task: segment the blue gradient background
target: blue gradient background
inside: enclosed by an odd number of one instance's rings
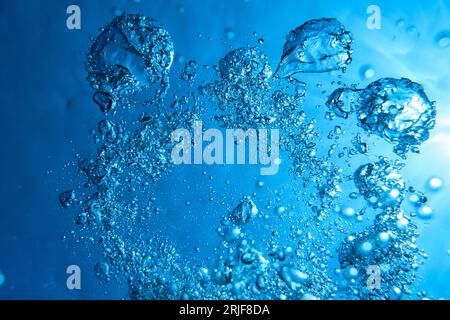
[[[158,19],[173,37],[177,61],[180,56],[198,61],[199,65],[214,64],[231,49],[255,43],[254,30],[266,40],[262,48],[268,54],[273,69],[280,59],[286,33],[311,18],[336,17],[355,35],[353,61],[343,79],[348,83],[359,82],[362,87],[371,82],[360,78],[360,66],[370,63],[376,72],[375,77],[407,77],[422,84],[431,100],[437,100],[437,125],[430,140],[422,146],[420,155],[410,155],[404,173],[407,181],[421,188],[430,176],[437,175],[447,182],[443,191],[430,197],[435,217],[428,221],[417,220],[421,234],[418,243],[430,256],[419,272],[421,278],[415,286],[438,298],[450,298],[450,188],[450,89],[450,47],[438,48],[433,39],[440,30],[450,30],[450,1],[263,1],[251,0],[207,1],[127,0],[84,0],[70,1],[42,0],[0,1],[1,72],[0,85],[1,108],[0,125],[1,154],[0,229],[0,271],[5,275],[5,283],[0,288],[0,299],[67,299],[122,298],[126,296],[126,281],[113,281],[104,285],[93,276],[93,265],[100,258],[95,246],[75,245],[72,240],[62,241],[61,237],[74,230],[73,213],[61,209],[57,200],[58,193],[70,187],[81,178],[72,170],[64,170],[62,165],[73,160],[74,154],[91,155],[96,150],[88,134],[102,116],[91,99],[92,91],[87,82],[84,64],[90,36],[96,36],[99,28],[114,18],[114,7],[130,13],[139,13]],[[153,228],[159,228],[173,239],[184,254],[194,256],[192,248],[202,246],[201,255],[207,256],[216,242],[214,229],[219,215],[213,204],[207,204],[208,192],[200,187],[210,174],[214,175],[217,195],[234,204],[243,195],[238,193],[220,194],[227,175],[242,175],[241,189],[252,192],[258,169],[243,170],[208,168],[208,176],[201,175],[202,168],[176,169],[174,173],[177,178],[199,182],[189,194],[172,187],[176,178],[165,178],[157,185],[161,193],[158,200],[164,208]],[[82,271],[82,291],[69,291],[66,287],[66,267],[71,264],[78,264]],[[66,7],[71,4],[80,5],[82,14],[82,30],[69,31],[66,27]],[[382,30],[366,29],[366,8],[372,3],[381,7]],[[267,185],[274,189],[289,181],[289,176],[283,172],[266,180]],[[206,212],[201,216],[186,213],[184,203],[190,197],[197,203],[192,212]],[[326,74],[305,77],[312,82],[328,82]],[[236,35],[232,41],[225,39],[225,28],[231,28]],[[390,156],[391,146],[379,141],[382,152]],[[179,72],[181,65],[176,61],[171,73],[172,79]],[[413,24],[420,35],[407,33],[405,29]],[[314,92],[309,103],[312,111],[305,107],[307,113],[314,114]],[[403,28],[396,25],[397,19],[405,19]],[[316,97],[322,105],[325,97]]]

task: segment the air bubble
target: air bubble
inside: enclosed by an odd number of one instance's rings
[[[350,34],[337,19],[312,19],[289,33],[284,46],[281,61],[276,72],[276,76],[283,78],[299,72],[307,72],[318,73],[336,70],[345,70],[347,66],[351,61],[351,47],[352,39]]]
[[[450,46],[450,32],[449,30],[445,30],[440,32],[435,36],[434,41],[437,47],[442,48],[446,48]]]
[[[427,206],[421,206],[417,211],[417,216],[422,219],[431,219],[433,214],[433,211],[431,207]]]
[[[109,24],[93,42],[89,51],[87,67],[88,77],[92,87],[96,90],[112,96],[119,96],[132,94],[142,90],[157,82],[164,82],[173,60],[173,44],[170,36],[167,31],[160,26],[158,22],[142,15],[122,14]]]
[[[63,208],[67,208],[71,206],[75,199],[75,194],[74,190],[69,190],[64,192],[59,195],[59,201],[61,205]]]
[[[235,33],[232,29],[228,28],[226,29],[225,30],[225,35],[228,40],[233,40],[235,37]]]
[[[375,75],[375,70],[369,65],[365,65],[360,68],[360,75],[361,79],[365,79],[364,80],[373,78]]]
[[[405,20],[403,19],[399,19],[396,21],[396,25],[399,27],[403,27],[405,24]]]
[[[431,177],[427,182],[426,186],[430,191],[434,191],[435,192],[440,191],[443,187],[444,183],[442,179],[438,177]]]

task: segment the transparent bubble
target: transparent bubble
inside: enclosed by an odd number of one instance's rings
[[[307,293],[303,295],[302,300],[311,300],[311,301],[315,300],[319,300],[319,298],[311,294]]]
[[[396,21],[396,25],[399,27],[403,27],[405,24],[405,20],[403,19],[399,19]]]
[[[226,29],[225,30],[225,35],[228,40],[233,40],[235,37],[235,33],[232,29],[228,28]]]
[[[406,30],[407,33],[413,35],[411,34],[415,34],[417,32],[417,28],[413,25],[411,26],[409,26]]]
[[[370,133],[378,135],[394,145],[394,152],[405,159],[407,151],[418,152],[418,146],[428,139],[431,131],[435,126],[436,108],[434,103],[429,100],[424,91],[422,86],[407,79],[382,78],[372,83],[363,90],[343,88],[336,89],[330,96],[326,104],[330,110],[340,117],[346,118],[352,113],[356,111],[358,119],[358,125]]]
[[[400,217],[400,219],[399,217],[396,223],[397,228],[400,230],[405,230],[408,225],[409,225],[409,221],[408,219],[404,217]]]
[[[216,114],[214,117],[222,123],[227,128],[257,128],[262,126],[266,127],[271,124],[276,120],[275,115],[280,110],[275,105],[275,103],[270,101],[273,93],[270,89],[270,81],[272,74],[267,55],[257,48],[253,47],[249,48],[242,48],[234,50],[225,55],[219,62],[218,70],[220,75],[220,80],[205,86],[205,94],[213,100],[216,108]]]
[[[151,84],[162,81],[166,76],[171,66],[173,59],[173,44],[169,34],[154,20],[141,15],[127,14],[122,14],[105,27],[98,37],[94,40],[89,51],[87,67],[90,84],[96,90],[112,96],[128,95],[148,88]]]
[[[446,48],[450,46],[450,32],[449,30],[445,30],[440,32],[435,36],[434,41],[437,47],[442,48]]]
[[[359,272],[358,271],[355,267],[350,267],[348,270],[348,276],[351,278],[353,278],[357,276]]]
[[[354,217],[356,214],[356,212],[354,208],[350,207],[345,207],[341,209],[341,213],[344,217],[349,218]]]
[[[98,122],[98,129],[99,135],[101,140],[108,140],[109,142],[113,142],[117,137],[117,130],[114,124],[111,122],[107,120],[104,119]]]
[[[361,79],[370,79],[374,77],[375,75],[375,71],[371,65],[365,65],[361,67],[359,72],[360,74]]]
[[[59,196],[59,201],[61,205],[63,208],[67,208],[71,206],[75,199],[75,194],[74,190],[67,190],[69,191],[62,192]]]
[[[276,76],[283,78],[299,72],[310,72],[315,73],[326,72],[336,70],[345,70],[347,66],[351,61],[351,47],[352,39],[350,34],[338,20],[331,18],[323,18],[310,20],[289,33],[284,46],[281,61],[276,72]]]
[[[278,206],[280,207],[277,207],[276,211],[278,214],[282,214],[286,212],[286,207],[282,206]]]
[[[343,88],[337,88],[328,98],[326,104],[329,109],[337,116],[345,119],[356,110],[358,102],[359,96],[359,92],[354,90]]]
[[[362,255],[367,255],[371,253],[373,249],[373,245],[371,241],[363,241],[358,247],[358,253]]]
[[[390,233],[385,231],[381,232],[377,235],[377,244],[382,247],[388,244],[391,238]]]
[[[237,225],[240,225],[246,223],[251,219],[257,215],[258,211],[258,210],[254,202],[248,197],[244,197],[233,211],[228,215],[224,221],[224,223],[229,222],[231,222]]]
[[[401,155],[405,154],[409,150],[411,146],[419,145],[428,139],[430,130],[434,128],[435,122],[436,112],[434,104],[428,99],[423,90],[422,86],[413,82],[408,79],[402,79],[398,80],[394,79],[384,78],[370,85],[363,93],[363,100],[362,105],[367,107],[359,111],[359,118],[361,126],[396,144],[396,152]]]
[[[433,211],[431,207],[427,206],[421,206],[417,211],[417,216],[422,219],[431,219],[433,215]]]
[[[439,191],[443,188],[444,184],[444,182],[441,178],[437,177],[433,177],[429,178],[426,184],[427,189],[428,189],[435,192]]]
[[[104,281],[108,281],[110,277],[110,266],[109,264],[105,262],[100,262],[102,263],[97,263],[94,267],[95,276],[101,280]]]
[[[97,91],[93,97],[93,101],[97,104],[102,112],[108,112],[112,110],[114,110],[116,102],[112,96],[106,93]]]
[[[435,124],[436,110],[434,103],[430,101],[424,92],[422,86],[407,79],[382,78],[372,83],[365,89],[359,92],[359,103],[357,110],[359,125],[370,133],[376,134],[391,143],[395,144],[394,151],[399,155],[405,157],[408,151],[418,152],[417,147],[429,138],[431,129],[433,129]]]

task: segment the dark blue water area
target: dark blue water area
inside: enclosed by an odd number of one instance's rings
[[[326,133],[334,127],[324,121],[324,103],[330,93],[331,81],[341,81],[363,88],[376,79],[385,77],[408,78],[423,85],[428,97],[437,103],[436,125],[429,140],[420,146],[421,154],[409,154],[403,174],[408,184],[425,191],[428,178],[436,176],[444,181],[444,187],[438,192],[427,192],[433,212],[432,219],[415,220],[421,234],[416,244],[427,252],[428,257],[419,269],[411,298],[417,299],[417,291],[434,298],[450,298],[450,214],[449,184],[450,142],[450,45],[436,42],[436,36],[450,29],[450,1],[376,1],[381,10],[382,25],[380,30],[368,30],[366,9],[374,1],[279,1],[235,0],[226,1],[108,0],[63,1],[51,0],[17,1],[0,2],[1,75],[0,82],[1,112],[0,136],[2,151],[0,161],[1,179],[0,202],[0,273],[4,278],[0,286],[0,299],[126,299],[128,290],[126,276],[121,276],[106,283],[94,276],[94,265],[103,259],[96,237],[80,240],[79,230],[75,223],[76,208],[63,209],[58,201],[58,194],[84,182],[73,163],[78,153],[84,157],[95,155],[96,147],[89,133],[104,116],[92,100],[93,90],[88,83],[85,65],[91,39],[121,11],[141,14],[159,20],[172,37],[175,52],[174,63],[170,72],[171,86],[168,96],[173,95],[181,82],[178,77],[186,60],[196,60],[199,66],[215,65],[228,51],[249,45],[258,45],[268,55],[271,68],[275,70],[282,54],[286,33],[313,18],[336,17],[354,35],[353,60],[342,77],[328,73],[301,75],[310,90],[305,101],[305,110],[309,116],[317,119],[319,129]],[[243,196],[257,193],[256,204],[271,213],[280,205],[301,215],[289,169],[290,161],[284,158],[278,175],[261,177],[257,166],[178,166],[154,185],[155,205],[159,210],[148,223],[148,233],[168,236],[180,253],[193,263],[213,263],[208,259],[220,240],[216,231],[221,216],[233,209]],[[371,154],[361,162],[376,161],[378,154],[393,157],[392,146],[379,137],[372,137],[370,141]],[[66,288],[66,267],[73,264],[79,265],[82,272],[82,289],[71,291]],[[66,25],[66,7],[76,3],[81,9],[81,30],[67,30]],[[269,230],[256,230],[253,237],[257,239],[274,230],[286,228],[285,221],[275,219]],[[264,181],[264,188],[258,188],[257,181]],[[265,208],[268,201],[272,201],[272,207]],[[287,237],[281,230],[280,237]]]

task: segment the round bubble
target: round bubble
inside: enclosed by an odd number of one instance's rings
[[[422,219],[431,219],[433,214],[433,211],[431,207],[427,206],[421,206],[417,211],[417,216]]]
[[[446,48],[450,46],[450,32],[449,30],[445,30],[440,32],[435,36],[434,41],[437,47],[442,48]]]
[[[360,74],[361,79],[370,79],[374,77],[375,75],[375,71],[372,66],[368,65],[365,65],[361,67],[359,72]]]

